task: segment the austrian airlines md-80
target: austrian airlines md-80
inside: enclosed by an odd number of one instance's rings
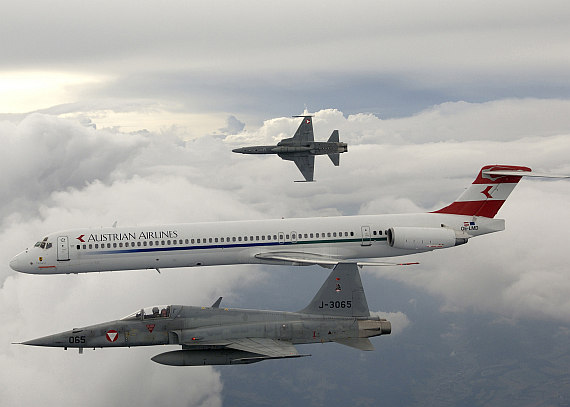
[[[472,185],[453,203],[439,210],[430,213],[329,217],[248,221],[234,221],[137,227],[125,227],[69,230],[51,234],[12,259],[9,265],[16,271],[34,274],[62,274],[126,270],[237,264],[253,264],[318,265],[330,267],[345,259],[364,259],[399,256],[451,247],[466,243],[471,237],[504,230],[504,220],[493,218],[522,176],[544,176],[532,173],[529,167],[498,165],[490,165],[482,168]],[[360,265],[393,265],[398,263],[366,262],[356,261]]]

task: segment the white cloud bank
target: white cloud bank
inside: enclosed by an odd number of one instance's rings
[[[123,316],[142,306],[164,303],[208,304],[219,295],[237,296],[241,288],[271,277],[271,267],[231,266],[162,272],[138,271],[79,276],[34,276],[17,274],[8,268],[9,258],[47,233],[72,227],[110,225],[116,220],[122,225],[367,213],[383,213],[432,210],[453,200],[473,179],[482,165],[497,163],[529,165],[536,170],[570,173],[570,113],[568,100],[508,100],[482,104],[447,104],[405,119],[384,120],[365,114],[347,116],[333,109],[315,113],[316,140],[326,139],[335,127],[349,144],[349,152],[341,156],[341,167],[333,167],[326,157],[316,158],[316,184],[292,183],[300,177],[295,166],[276,157],[244,156],[230,153],[234,145],[271,141],[293,134],[299,119],[281,118],[269,120],[260,128],[222,138],[204,137],[185,142],[167,131],[159,133],[142,132],[131,134],[82,126],[76,122],[43,115],[31,115],[17,124],[2,122],[0,128],[5,147],[0,154],[1,185],[5,193],[0,201],[0,280],[0,309],[5,310],[0,350],[3,390],[0,401],[5,405],[54,404],[77,401],[87,406],[113,402],[135,401],[137,405],[155,405],[159,398],[179,391],[182,405],[220,405],[222,384],[216,370],[190,368],[183,377],[177,370],[159,367],[148,359],[159,350],[114,349],[89,352],[79,358],[74,352],[18,346],[9,343]],[[569,181],[522,181],[498,215],[507,219],[507,231],[478,238],[461,247],[417,256],[420,266],[402,269],[365,270],[419,287],[444,298],[445,310],[471,308],[512,318],[543,318],[569,322],[570,294],[566,255],[570,185]],[[81,397],[85,386],[101,390],[88,400]],[[22,390],[22,383],[36,383],[34,392]],[[406,322],[406,316],[397,314],[391,317]]]

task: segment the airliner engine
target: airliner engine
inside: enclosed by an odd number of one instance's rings
[[[466,243],[468,239],[457,237],[455,231],[446,227],[436,228],[408,227],[393,227],[388,229],[388,244],[392,247],[401,249],[416,250],[431,250],[451,247]]]

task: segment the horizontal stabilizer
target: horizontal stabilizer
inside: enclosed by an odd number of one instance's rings
[[[330,153],[332,154],[328,154],[328,155],[332,162],[335,166],[339,166],[340,162],[340,154],[338,153]]]
[[[367,338],[351,338],[349,339],[338,339],[334,341],[337,342],[337,343],[358,349],[364,351],[373,351],[374,347],[370,340]]]
[[[338,130],[334,130],[328,140],[328,142],[334,142],[338,143],[339,141],[339,134]]]
[[[490,171],[483,171],[484,174],[492,176],[520,176],[529,177],[552,178],[570,178],[570,175],[562,175],[548,174],[538,173],[530,171],[531,172],[513,171],[494,171],[488,170]]]

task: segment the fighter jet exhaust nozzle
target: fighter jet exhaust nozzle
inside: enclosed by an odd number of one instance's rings
[[[358,322],[359,332],[361,337],[369,337],[381,335],[387,335],[391,334],[391,323],[385,319],[381,319],[379,320],[364,320]]]

